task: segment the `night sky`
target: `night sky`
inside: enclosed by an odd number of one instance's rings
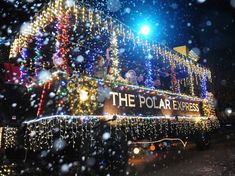
[[[171,48],[182,45],[186,45],[191,49],[193,48],[200,51],[200,63],[211,69],[215,88],[215,95],[218,101],[218,107],[219,111],[223,111],[229,107],[235,110],[235,82],[233,73],[235,65],[235,0],[148,0],[107,0],[103,1],[85,0],[85,2],[94,6],[112,16],[118,19],[129,26],[137,32],[142,24],[149,24],[151,27],[151,33],[147,39],[158,42]],[[46,0],[0,0],[0,50],[0,62],[6,61],[8,56],[9,44],[19,30],[24,21],[28,22],[48,1]]]

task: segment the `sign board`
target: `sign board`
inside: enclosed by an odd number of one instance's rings
[[[164,94],[164,95],[157,94],[156,92],[152,93],[153,92],[144,91],[139,89],[133,90],[123,90],[113,89],[110,93],[109,98],[106,98],[104,103],[103,110],[103,114],[107,114],[112,115],[116,114],[119,115],[128,115],[132,116],[134,115],[139,116],[137,115],[148,116],[187,116],[202,116],[202,102],[198,101],[182,99],[182,97],[171,95]]]

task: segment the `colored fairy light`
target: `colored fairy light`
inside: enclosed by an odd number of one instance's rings
[[[20,66],[20,74],[21,72],[20,77],[20,83],[23,84],[24,84],[25,80],[27,76],[27,67],[25,67],[26,65],[26,63],[29,58],[28,53],[28,49],[26,48],[22,48],[21,53],[21,57],[20,61],[21,59]]]
[[[55,26],[56,32],[57,32],[56,41],[56,51],[53,56],[53,62],[55,66],[64,70],[67,70],[68,68],[68,60],[67,56],[68,50],[69,37],[68,33],[69,23],[69,16],[66,12],[62,17],[62,15],[58,17],[58,21]]]
[[[172,79],[171,82],[172,86],[172,90],[173,92],[177,92],[178,91],[178,87],[176,75],[175,70],[175,66],[173,63],[171,66],[171,75]]]
[[[87,56],[88,58],[87,57],[86,71],[89,76],[95,75],[94,74],[95,62],[96,56],[92,53],[91,52],[91,56]]]
[[[192,72],[191,67],[188,68],[189,80],[189,85],[190,93],[193,97],[194,95],[194,89],[193,76]]]
[[[118,45],[116,32],[114,32],[112,33],[111,42],[112,53],[111,57],[113,64],[114,75],[117,77],[119,74],[119,66],[118,51]]]
[[[201,76],[202,76],[200,84],[201,89],[200,96],[201,98],[206,99],[208,98],[207,84],[207,80],[204,72]]]
[[[42,111],[44,101],[45,97],[46,90],[50,88],[50,82],[46,82],[43,87],[42,93],[40,99],[40,100],[37,112],[37,117],[39,117]]]
[[[179,93],[181,93],[180,86],[180,80],[177,80],[177,93],[181,94]]]
[[[66,74],[61,74],[57,77],[59,77],[59,83],[58,85],[56,95],[57,93],[56,102],[56,106],[57,112],[55,113],[59,114],[64,113],[65,110],[66,112],[66,104],[67,106],[66,98],[68,94],[67,83],[68,80],[67,79]]]
[[[145,83],[146,86],[152,88],[153,86],[153,73],[151,61],[151,57],[146,57],[145,62],[145,64],[147,72]]]
[[[38,30],[37,36],[36,34],[35,37],[35,41],[36,39],[35,45],[36,43],[35,50],[34,48],[36,56],[34,58],[35,73],[36,77],[40,71],[40,69],[42,62],[43,57],[42,54],[43,38],[42,39],[43,35],[43,32],[42,34],[41,30]]]

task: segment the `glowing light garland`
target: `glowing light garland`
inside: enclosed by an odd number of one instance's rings
[[[181,94],[179,93],[181,93],[180,86],[180,82],[181,81],[177,80],[177,93]]]
[[[50,89],[50,82],[46,82],[43,87],[43,88],[40,100],[39,106],[37,112],[37,117],[39,117],[42,111],[44,99],[46,91],[46,89]]]
[[[152,56],[150,54],[149,52],[145,58],[145,65],[147,70],[147,74],[145,84],[147,87],[151,88],[155,87],[153,85],[154,82],[153,81],[153,72],[152,68],[151,59]]]
[[[207,99],[208,98],[207,83],[206,77],[204,73],[200,76],[202,76],[201,81],[201,85],[200,83],[201,87],[201,92],[200,97],[204,99]]]
[[[41,63],[43,58],[42,55],[43,37],[42,39],[43,35],[43,34],[39,29],[38,32],[36,36],[35,37],[36,43],[35,41],[36,45],[35,50],[36,56],[34,58],[35,71],[35,75],[37,76],[40,70]]]
[[[16,164],[12,163],[13,164],[4,164],[0,166],[0,175],[2,176],[6,176],[17,175],[16,171],[15,170]]]
[[[216,104],[215,99],[213,93],[209,92],[208,93],[208,104],[210,108],[210,115],[212,116],[216,116],[215,108]]]
[[[191,67],[188,67],[189,81],[189,85],[190,93],[193,97],[195,94],[194,93],[194,89],[193,76],[192,72]]]
[[[172,87],[172,91],[174,92],[178,92],[178,82],[176,76],[174,63],[173,65],[172,63],[171,68],[171,73],[172,81],[171,79]]]
[[[36,151],[44,149],[50,149],[54,147],[54,142],[53,138],[54,134],[51,129],[58,129],[57,132],[59,135],[59,139],[63,140],[65,144],[66,143],[71,143],[74,148],[80,145],[84,145],[84,141],[91,138],[95,140],[95,133],[93,133],[96,127],[100,123],[100,119],[106,119],[111,117],[101,116],[63,116],[60,115],[56,116],[51,116],[31,121],[25,122],[27,129],[25,135],[25,148],[31,150]],[[195,119],[190,120],[186,120],[182,117],[177,120],[174,118],[170,119],[161,117],[163,118],[155,117],[157,118],[143,117],[134,117],[118,116],[116,120],[110,122],[110,128],[115,128],[114,132],[114,136],[118,136],[115,134],[122,131],[125,135],[130,134],[129,140],[136,139],[136,136],[141,138],[141,134],[146,137],[148,136],[152,138],[151,143],[159,139],[165,138],[164,136],[173,132],[177,135],[187,136],[192,134],[196,134],[198,130],[202,130],[208,132],[217,128],[219,124],[216,118],[210,120],[206,118],[195,122]],[[88,124],[90,127],[86,128]],[[32,132],[34,133],[32,136]]]
[[[10,58],[17,57],[18,54],[22,47],[26,45],[28,40],[32,36],[36,34],[38,28],[44,28],[59,16],[63,18],[63,15],[66,14],[65,17],[70,14],[75,16],[76,20],[86,21],[93,25],[90,26],[90,28],[95,29],[96,32],[92,35],[97,35],[97,32],[102,29],[109,30],[110,34],[115,33],[115,35],[119,35],[124,37],[124,39],[132,40],[136,43],[141,43],[142,46],[147,44],[136,37],[134,37],[132,30],[124,24],[117,20],[112,20],[112,18],[105,16],[103,12],[99,11],[94,11],[93,16],[94,18],[89,17],[89,15],[84,15],[91,13],[91,10],[85,7],[85,5],[83,4],[79,6],[75,3],[73,8],[64,6],[65,0],[59,0],[57,1],[51,1],[46,8],[44,8],[40,14],[35,19],[31,24],[31,33],[24,35],[20,34],[18,39],[15,39],[11,47]],[[192,71],[198,74],[205,72],[207,77],[211,82],[211,74],[209,70],[196,65],[191,61],[169,49],[167,49],[159,45],[151,44],[151,49],[154,53],[158,53],[166,56],[167,59],[173,58],[177,64],[181,64],[187,67],[191,67]],[[81,13],[81,18],[78,17]],[[101,20],[101,18],[104,19],[106,20]]]
[[[91,57],[88,57],[88,64],[86,66],[87,74],[90,76],[94,75],[95,61],[95,55],[94,57],[93,53]]]
[[[207,117],[211,116],[211,110],[208,104],[207,100],[203,100],[202,105],[203,112],[204,116],[209,116]]]
[[[56,39],[56,52],[53,56],[53,61],[55,65],[63,70],[69,71],[68,70],[68,61],[67,57],[68,49],[69,37],[68,33],[69,21],[69,15],[67,14],[63,14],[63,17],[62,15],[58,17],[58,22],[56,25],[57,36]]]
[[[13,128],[5,127],[3,130],[4,147],[5,149],[10,148],[15,148],[16,144],[16,133],[17,135],[18,128]]]
[[[68,100],[70,108],[71,114],[78,115],[90,114],[90,115],[94,114],[94,112],[97,108],[97,83],[95,80],[92,80],[86,77],[80,77],[82,78],[76,77],[75,78],[70,80],[67,87],[68,93]],[[92,86],[92,90],[91,88]]]
[[[64,74],[61,74],[59,75],[58,76],[58,81],[59,83],[58,88],[56,94],[57,95],[56,100],[57,104],[56,102],[56,110],[57,108],[56,114],[58,114],[63,115],[66,111],[67,110],[66,106],[68,93],[67,86],[67,82],[68,80],[66,76],[68,75]]]
[[[114,31],[113,30],[111,40],[111,44],[112,52],[111,57],[113,65],[114,74],[116,78],[119,76],[119,65],[118,50],[118,46],[116,32]]]
[[[25,83],[25,81],[27,74],[25,66],[27,63],[26,63],[28,59],[28,55],[27,48],[22,48],[21,51],[21,55],[23,59],[20,61],[20,83],[23,84]]]

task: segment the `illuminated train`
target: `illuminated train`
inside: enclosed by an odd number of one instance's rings
[[[97,156],[110,156],[114,162],[116,157],[124,156],[122,160],[126,162],[126,152],[129,144],[146,140],[152,145],[156,140],[179,139],[185,140],[192,136],[200,146],[207,146],[209,143],[207,135],[219,126],[215,112],[213,95],[209,89],[211,82],[211,72],[197,63],[185,53],[180,53],[150,41],[145,41],[128,27],[119,21],[107,16],[101,11],[87,7],[86,5],[73,2],[72,4],[64,0],[51,1],[31,22],[26,25],[12,43],[10,53],[10,59],[19,65],[20,76],[18,80],[19,84],[27,87],[29,95],[39,91],[41,95],[37,94],[35,112],[34,117],[24,122],[25,126],[23,144],[26,151],[38,152],[44,149],[60,150],[60,148],[55,149],[55,140],[66,144],[67,153],[77,150],[79,154],[70,154],[79,158],[79,157],[87,154],[88,158],[93,155],[87,153],[86,148],[92,148],[92,153],[100,147],[105,151],[98,152]],[[119,151],[118,156],[105,152],[109,148]],[[7,149],[16,146],[13,139],[11,143],[6,145]],[[17,131],[16,127],[5,131],[10,134],[11,130]],[[91,171],[94,166],[89,166]]]

